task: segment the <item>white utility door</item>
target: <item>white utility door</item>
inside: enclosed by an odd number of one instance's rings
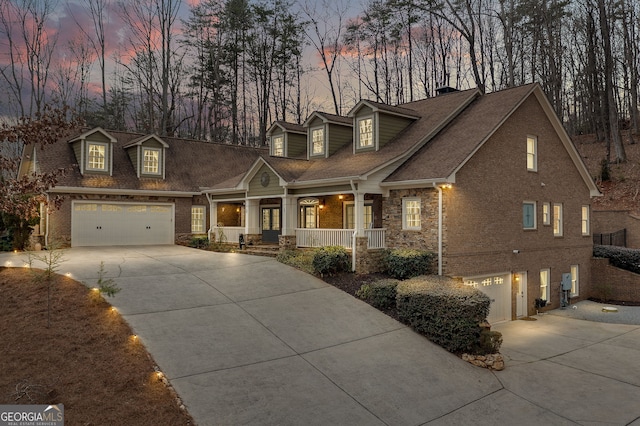
[[[510,281],[511,274],[501,274],[497,275],[473,278],[464,280],[465,284],[473,286],[485,293],[489,297],[491,302],[490,306],[490,310],[487,321],[492,324],[503,321],[511,320],[511,279]]]
[[[516,298],[516,317],[523,317],[528,315],[527,308],[527,276],[526,272],[522,272],[514,274],[515,285],[517,289]]]
[[[143,204],[74,202],[72,206],[72,246],[146,245],[161,244],[174,244],[174,209],[172,204]]]

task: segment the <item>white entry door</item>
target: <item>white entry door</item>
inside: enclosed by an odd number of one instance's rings
[[[174,209],[172,204],[145,204],[78,202],[72,204],[72,246],[146,245],[161,244],[174,244]]]
[[[516,317],[523,317],[528,315],[527,308],[527,272],[522,272],[514,274],[515,285],[517,290],[516,295]]]
[[[464,281],[466,285],[474,286],[483,292],[489,297],[491,302],[489,314],[487,318],[488,322],[492,324],[503,321],[511,320],[511,274],[496,274],[496,275],[473,278],[465,279]]]

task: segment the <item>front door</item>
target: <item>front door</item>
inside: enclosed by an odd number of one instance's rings
[[[278,238],[281,233],[280,218],[280,207],[262,207],[262,241],[264,242],[279,243],[279,238]]]
[[[516,316],[521,317],[528,316],[527,307],[527,277],[526,272],[523,272],[514,274],[515,283],[517,291],[516,296]]]

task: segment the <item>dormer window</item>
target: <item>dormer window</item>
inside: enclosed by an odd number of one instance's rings
[[[272,139],[272,155],[275,156],[284,156],[284,140],[283,136],[277,136]]]
[[[369,117],[369,118],[358,119],[358,147],[360,148],[373,147],[373,118]]]
[[[143,148],[143,174],[160,174],[160,149],[152,148]]]
[[[87,170],[100,171],[106,171],[106,160],[107,145],[103,143],[88,142]]]
[[[319,127],[321,128],[316,128],[312,130],[312,155],[320,155],[324,154],[325,150],[325,146],[324,127]]]

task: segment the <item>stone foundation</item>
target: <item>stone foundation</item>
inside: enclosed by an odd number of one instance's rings
[[[356,237],[355,247],[356,253],[356,268],[355,272],[358,274],[369,274],[382,272],[382,256],[385,250],[379,249],[372,250],[368,249],[368,237]]]
[[[296,243],[297,243],[296,236],[294,235],[279,235],[279,243],[280,251],[289,250],[293,250],[297,248]]]

